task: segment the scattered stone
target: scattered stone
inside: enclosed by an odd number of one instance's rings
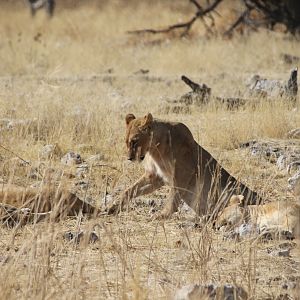
[[[155,207],[150,207],[149,212],[148,210],[148,215],[154,215],[155,214],[160,210],[159,207],[157,207],[153,206]]]
[[[293,176],[288,179],[288,189],[293,192],[296,197],[300,196],[300,171]]]
[[[192,220],[194,221],[197,217],[197,215],[193,209],[189,207],[186,203],[182,201],[181,205],[179,206],[178,210],[174,215],[180,216],[178,217],[181,219],[183,218],[187,220]]]
[[[182,241],[183,240],[178,240],[176,241],[175,242],[175,248],[182,248],[184,244]]]
[[[90,234],[89,238],[89,242],[92,243],[94,243],[99,240],[99,238],[95,231],[92,231]]]
[[[289,174],[290,172],[290,171],[296,167],[298,167],[297,170],[300,166],[300,161],[296,161],[300,158],[300,154],[288,153],[287,154],[283,154],[278,157],[276,164],[279,170],[283,170],[286,169]]]
[[[243,288],[227,284],[223,285],[208,284],[204,285],[192,284],[184,286],[175,292],[174,300],[184,300],[207,299],[216,299],[220,300],[222,299],[226,300],[243,299],[249,298],[246,292]]]
[[[38,168],[37,167],[33,167],[31,168],[30,169],[28,174],[28,178],[36,180],[38,180],[42,179],[42,175],[40,173]]]
[[[82,159],[80,155],[80,154],[75,153],[71,151],[67,153],[61,158],[61,163],[63,163],[65,165],[71,166],[80,164],[82,163]]]
[[[81,230],[82,231],[76,232],[69,231],[65,233],[64,232],[63,238],[64,236],[64,239],[70,242],[73,242],[78,244],[82,241],[83,241],[87,233]],[[91,231],[89,234],[88,241],[88,243],[94,243],[99,240],[99,238],[95,231]]]
[[[101,201],[101,205],[104,209],[113,204],[114,200],[114,197],[112,195],[108,194],[104,196]]]
[[[62,154],[62,152],[58,144],[47,144],[49,145],[45,145],[39,152],[39,159],[43,160],[47,160],[54,157],[60,157]]]
[[[285,53],[282,53],[280,56],[284,63],[293,65],[298,64],[299,64],[300,61],[300,57]]]
[[[76,181],[75,186],[80,187],[80,189],[85,190],[87,190],[89,186],[89,182],[86,180],[79,180],[81,181]]]
[[[255,156],[265,159],[272,163],[276,163],[279,169],[281,170],[285,169],[289,170],[289,166],[293,166],[295,162],[299,161],[300,155],[300,142],[296,140],[268,140],[264,141],[252,141],[241,144],[240,147],[245,148],[249,148],[250,153]]]
[[[286,282],[285,281],[282,285],[282,288],[286,290],[291,289],[295,289],[297,287],[297,283],[289,281]]]
[[[287,157],[284,155],[280,155],[277,160],[276,164],[279,170],[282,170],[286,168],[287,164]]]
[[[271,80],[263,78],[258,75],[253,75],[248,82],[247,85],[251,96],[257,96],[269,98],[283,97],[293,99],[291,100],[296,100],[297,92],[298,92],[297,77],[298,68],[291,69],[290,78],[286,81],[275,80]]]
[[[276,300],[292,300],[295,299],[288,294],[281,294],[274,299]]]
[[[76,169],[76,175],[74,175],[78,178],[85,178],[89,170],[89,167],[87,163],[82,163],[84,164],[80,164]]]
[[[294,161],[288,164],[287,168],[287,172],[290,174],[293,171],[300,172],[300,160],[298,161]]]
[[[178,228],[183,229],[199,229],[203,228],[203,224],[204,225],[202,222],[198,222],[192,221],[188,220],[190,221],[186,221],[178,224]]]
[[[290,249],[290,250],[295,248],[297,245],[297,243],[293,242],[285,242],[280,244],[277,246],[281,249]]]
[[[275,256],[286,257],[290,257],[290,250],[292,249],[282,249],[284,250],[272,251],[270,254],[270,255]]]
[[[158,201],[157,201],[152,198],[140,197],[136,199],[135,198],[134,202],[136,206],[143,206],[156,207],[161,205],[161,200],[160,202],[158,198]]]

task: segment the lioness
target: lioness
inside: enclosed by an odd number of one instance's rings
[[[291,200],[270,202],[263,205],[252,205],[244,206],[243,201],[244,197],[240,195],[236,196],[232,196],[228,205],[218,216],[216,222],[216,227],[219,229],[237,231],[242,224],[247,224],[257,232],[266,233],[278,233],[279,235],[283,235],[289,238],[294,238],[295,234],[299,235],[300,215],[300,204],[299,199],[296,201]]]
[[[26,188],[11,184],[4,184],[0,185],[0,221],[9,225],[9,226],[13,226],[21,222],[23,224],[34,218],[37,220],[47,215],[43,213],[51,213],[51,218],[56,219],[61,218],[67,215],[70,216],[76,216],[80,211],[91,214],[97,211],[97,208],[80,199],[65,186],[63,184],[58,187],[52,184],[47,183],[40,188],[32,188],[30,187]]]
[[[144,175],[131,187],[124,192],[119,203],[115,203],[108,208],[108,213],[114,213],[126,205],[131,198],[150,193],[164,185],[171,186],[169,197],[167,202],[159,217],[166,218],[176,211],[182,198],[198,215],[203,215],[207,213],[212,213],[218,200],[222,199],[221,204],[226,205],[229,199],[232,194],[242,194],[251,203],[255,203],[259,200],[257,194],[231,176],[210,154],[195,141],[189,129],[183,123],[167,122],[153,118],[150,112],[142,118],[137,118],[132,114],[128,114],[125,119],[127,128],[126,137],[126,143],[128,151],[128,159],[131,161],[143,161],[145,169]]]

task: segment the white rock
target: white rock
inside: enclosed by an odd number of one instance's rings
[[[300,171],[293,176],[288,179],[288,189],[293,192],[296,197],[300,197]]]
[[[42,160],[46,160],[51,158],[55,156],[59,156],[61,155],[61,151],[58,145],[56,144],[47,144],[49,145],[45,145],[39,152],[39,158]]]
[[[240,299],[240,300],[249,298],[244,289],[240,287],[236,287],[232,285],[228,284],[223,285],[207,284],[204,285],[194,284],[183,286],[183,287],[176,291],[175,295],[173,299],[176,300],[189,300],[212,299],[229,300]]]
[[[71,166],[80,164],[82,163],[82,159],[80,155],[80,154],[75,153],[71,151],[67,153],[62,157],[61,162],[62,163],[65,165]]]

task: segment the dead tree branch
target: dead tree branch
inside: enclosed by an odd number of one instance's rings
[[[194,0],[189,0],[196,6],[197,10],[197,11],[193,17],[188,21],[187,22],[179,23],[174,24],[162,29],[145,29],[129,31],[126,33],[133,34],[143,34],[148,33],[153,34],[164,33],[168,33],[174,30],[180,29],[184,29],[184,33],[182,34],[187,34],[192,26],[195,22],[196,20],[200,18],[201,19],[208,14],[216,9],[216,7],[224,0],[215,0],[214,2],[204,9],[202,7],[198,2]],[[207,27],[209,25],[204,25]]]
[[[230,27],[231,28],[227,29],[224,33],[224,36],[231,36],[236,27],[242,23],[246,23],[245,21],[248,17],[252,9],[251,8],[247,8],[239,17]]]
[[[286,25],[286,30],[293,34],[300,31],[300,0],[240,0],[245,6],[244,10],[239,16],[224,33],[224,36],[231,36],[233,32],[238,26],[242,24],[249,27],[254,30],[261,26],[273,29],[276,24],[280,23]],[[196,12],[187,22],[177,23],[161,29],[145,29],[129,31],[126,33],[133,34],[146,34],[144,33],[156,34],[167,33],[178,30],[182,30],[181,36],[186,35],[190,30],[194,23],[199,19],[203,24],[209,33],[215,33],[215,21],[212,13],[217,13],[216,9],[220,3],[225,0],[215,0],[212,2],[207,1],[207,5],[205,8],[199,4],[198,0],[187,0],[196,8]],[[253,10],[259,13],[257,14],[251,14]],[[208,18],[211,20],[210,24],[206,23]]]
[[[249,8],[252,8],[258,11],[263,15],[265,20],[265,24],[269,25],[273,30],[274,24],[279,23],[284,24],[289,32],[295,33],[298,28],[299,31],[300,25],[300,4],[299,0],[291,0],[287,1],[281,0],[243,0],[244,4]]]

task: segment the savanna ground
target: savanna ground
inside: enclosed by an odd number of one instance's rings
[[[30,175],[32,166],[40,165],[39,151],[44,145],[57,143],[63,154],[71,150],[79,153],[85,160],[95,154],[101,154],[101,164],[90,169],[85,179],[88,183],[88,191],[97,202],[116,187],[122,190],[136,179],[142,172],[142,165],[126,163],[126,151],[124,141],[125,115],[130,112],[140,116],[150,111],[157,118],[184,122],[191,130],[196,140],[213,154],[230,172],[257,191],[263,192],[268,201],[292,197],[287,191],[287,172],[238,148],[239,143],[254,139],[284,138],[287,131],[300,126],[299,98],[296,109],[288,107],[283,100],[234,111],[213,105],[203,108],[193,108],[191,114],[168,114],[164,112],[165,100],[177,98],[189,90],[179,78],[183,74],[212,87],[215,94],[226,96],[240,95],[245,89],[245,81],[256,72],[271,78],[287,79],[291,67],[280,61],[280,53],[285,52],[300,56],[300,45],[298,41],[279,32],[260,31],[235,37],[229,40],[221,37],[207,38],[201,31],[201,22],[194,27],[190,37],[176,39],[172,36],[133,36],[126,34],[127,30],[166,25],[186,19],[191,7],[179,1],[138,2],[110,1],[79,6],[75,9],[64,8],[59,5],[54,17],[50,22],[41,11],[33,20],[22,2],[14,4],[1,2],[0,20],[0,114],[0,118],[35,120],[35,126],[23,126],[1,131],[0,142],[5,148],[0,149],[1,180],[25,186],[34,184],[39,180]],[[184,214],[178,213],[165,222],[152,221],[146,199],[161,201],[166,198],[167,187],[134,203],[133,209],[116,216],[102,216],[90,219],[80,218],[69,218],[58,223],[44,222],[15,229],[1,227],[0,256],[0,299],[169,299],[178,287],[191,283],[229,283],[243,286],[251,299],[275,299],[280,295],[288,294],[296,300],[297,290],[282,288],[285,282],[300,281],[299,254],[296,247],[289,257],[272,256],[268,252],[278,248],[282,241],[262,242],[255,237],[241,241],[226,240],[209,226],[202,228],[194,228]],[[101,239],[94,244],[83,243],[79,245],[65,241],[62,236],[66,230],[90,229],[94,228]],[[64,169],[58,157],[54,157],[43,165]],[[30,166],[21,162],[16,156],[30,162]],[[141,68],[150,72],[145,75],[138,73]],[[225,27],[224,20],[217,25],[221,28]],[[229,20],[233,11],[227,12]]]

